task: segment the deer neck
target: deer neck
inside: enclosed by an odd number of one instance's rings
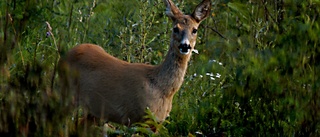
[[[156,67],[154,72],[154,76],[155,76],[152,83],[155,88],[161,93],[159,94],[166,96],[166,97],[174,95],[175,92],[179,89],[183,82],[184,78],[191,55],[191,53],[187,55],[182,55],[174,50],[172,45],[171,45],[169,50],[163,63]]]

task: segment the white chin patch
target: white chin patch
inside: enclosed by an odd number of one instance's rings
[[[191,53],[192,47],[191,48],[190,43],[188,39],[186,38],[184,38],[180,43],[178,47],[180,52],[182,55],[186,55],[190,53]]]
[[[189,49],[186,50],[181,48],[179,50],[182,55],[186,55],[190,53],[192,51]]]

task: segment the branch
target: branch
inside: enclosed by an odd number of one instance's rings
[[[207,25],[206,24],[205,28],[209,28],[210,29],[216,33],[222,38],[226,40],[229,40],[225,37],[219,32],[215,29]]]

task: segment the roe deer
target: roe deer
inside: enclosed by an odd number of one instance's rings
[[[114,57],[107,53],[99,46],[91,44],[81,44],[75,47],[68,52],[65,58],[60,61],[60,65],[67,66],[73,72],[77,74],[76,78],[71,78],[76,81],[68,83],[73,87],[79,98],[78,103],[87,109],[88,113],[98,118],[113,122],[129,125],[133,123],[142,121],[147,107],[153,112],[159,122],[164,121],[171,111],[173,97],[182,84],[184,79],[189,60],[196,43],[198,25],[210,14],[211,3],[210,0],[203,0],[195,9],[193,13],[189,15],[185,15],[175,6],[171,0],[163,0],[166,6],[166,14],[173,22],[173,26],[171,40],[169,49],[165,59],[162,64],[156,66],[138,63],[129,63]]]

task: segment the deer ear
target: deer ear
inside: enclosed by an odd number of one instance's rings
[[[211,8],[211,1],[209,0],[204,0],[198,5],[197,6],[192,14],[192,17],[198,22],[200,22],[209,16]]]
[[[167,16],[172,17],[170,18],[174,19],[178,16],[183,15],[183,14],[175,4],[170,0],[163,0],[165,4],[166,8],[166,12],[165,12]]]

